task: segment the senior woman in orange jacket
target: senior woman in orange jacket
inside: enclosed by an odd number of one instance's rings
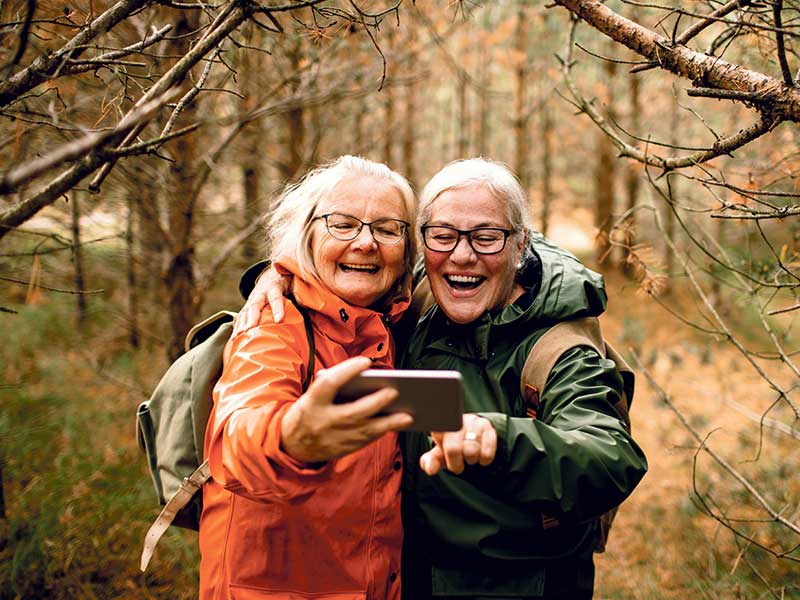
[[[408,273],[415,257],[414,225],[415,196],[404,178],[383,165],[353,157],[343,157],[311,173],[283,193],[270,224],[271,258],[278,269],[294,276],[293,297],[308,313],[313,326],[316,370],[307,392],[301,392],[310,355],[302,315],[294,305],[287,305],[283,322],[276,323],[269,307],[264,308],[256,325],[236,331],[225,349],[223,373],[214,390],[214,405],[204,442],[213,477],[203,488],[204,509],[200,527],[200,599],[399,599],[400,550],[403,541],[400,514],[401,455],[396,432],[412,424],[409,414],[377,415],[397,394],[388,388],[344,405],[332,403],[338,387],[369,366],[392,367],[396,351],[386,323],[398,318],[408,305]]]

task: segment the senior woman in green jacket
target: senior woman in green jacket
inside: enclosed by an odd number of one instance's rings
[[[459,432],[403,433],[403,598],[414,600],[433,598],[570,599],[592,598],[594,581],[593,553],[600,539],[599,516],[628,497],[647,470],[646,459],[614,408],[624,387],[614,364],[586,346],[570,349],[558,359],[541,394],[535,420],[519,390],[523,366],[534,343],[554,325],[564,320],[599,315],[605,310],[606,296],[601,276],[584,267],[575,257],[544,239],[531,225],[526,195],[515,176],[505,166],[482,158],[451,162],[432,178],[421,194],[418,217],[424,246],[424,273],[436,303],[397,336],[405,350],[400,367],[460,370],[466,384],[464,425]],[[279,314],[280,287],[263,280],[244,308],[258,311],[269,295],[274,313]]]
[[[631,494],[648,467],[644,456],[614,408],[624,385],[613,363],[587,347],[569,349],[554,365],[541,396],[536,419],[530,418],[519,388],[522,368],[533,344],[554,324],[567,319],[598,315],[605,310],[606,296],[601,276],[585,268],[577,259],[535,233],[529,221],[527,198],[515,176],[504,166],[481,158],[451,162],[431,179],[421,194],[418,218],[424,243],[425,270],[436,304],[421,317],[409,339],[401,367],[460,370],[466,385],[465,412],[475,415],[460,432],[426,435],[406,431],[403,495],[405,542],[403,561],[404,598],[591,598],[594,578],[593,552],[600,538],[598,517]]]

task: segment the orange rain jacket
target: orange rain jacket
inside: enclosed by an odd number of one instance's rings
[[[316,600],[399,599],[402,534],[400,511],[401,455],[396,433],[389,433],[355,453],[319,465],[303,466],[280,449],[281,423],[286,410],[300,395],[310,355],[302,317],[294,305],[287,302],[284,322],[275,324],[268,306],[262,311],[259,325],[234,336],[225,348],[223,373],[214,390],[214,405],[206,431],[205,450],[213,476],[203,488],[203,510],[200,526],[200,600],[312,599]],[[315,372],[357,355],[371,356],[377,367],[393,367],[395,347],[383,319],[397,319],[408,305],[408,298],[394,302],[388,315],[348,305],[317,282],[302,281],[291,264],[283,267],[294,274],[294,297],[309,312],[315,335]]]

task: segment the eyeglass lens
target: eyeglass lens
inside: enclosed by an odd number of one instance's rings
[[[405,236],[406,224],[402,221],[395,219],[381,219],[368,223],[349,215],[338,213],[333,214],[323,215],[328,231],[334,238],[344,241],[355,239],[360,233],[363,226],[368,226],[376,242],[386,244],[398,243]]]
[[[503,250],[510,231],[499,228],[478,228],[466,231],[444,226],[427,226],[423,229],[424,241],[429,249],[442,252],[449,252],[455,249],[461,237],[466,236],[469,244],[475,252],[482,254],[494,254]]]

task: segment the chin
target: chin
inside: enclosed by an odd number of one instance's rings
[[[442,308],[445,314],[452,322],[462,325],[470,323],[478,318],[483,313],[472,311],[462,311],[458,310],[450,312],[442,306]]]

